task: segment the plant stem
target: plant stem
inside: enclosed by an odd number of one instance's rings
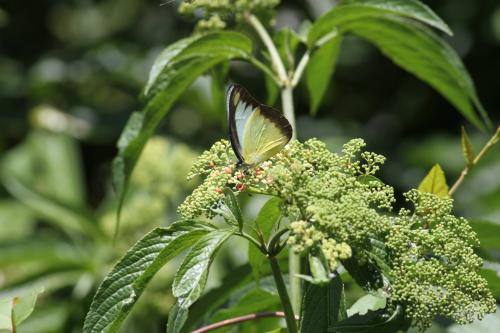
[[[232,318],[225,320],[209,325],[203,327],[193,331],[190,333],[203,333],[218,329],[225,326],[233,325],[248,321],[269,317],[285,317],[284,313],[280,311],[274,312],[264,312],[251,314]],[[295,320],[298,320],[300,318],[297,316],[295,316]]]
[[[286,286],[279,266],[278,261],[275,256],[270,256],[269,259],[275,281],[278,291],[280,299],[284,309],[285,318],[287,326],[289,333],[298,333],[298,330],[294,313],[288,294]]]
[[[462,171],[459,177],[455,182],[449,191],[449,194],[451,197],[462,183],[469,172],[480,160],[484,156],[500,139],[500,125],[494,134],[477,155],[474,159],[471,165],[466,165]]]
[[[288,121],[289,121],[291,125],[293,130],[292,135],[292,140],[296,139],[297,135],[296,134],[296,127],[294,107],[293,100],[293,88],[290,86],[285,86],[281,91],[282,104],[283,112]]]
[[[251,24],[258,34],[264,44],[268,50],[272,60],[274,68],[277,73],[282,85],[286,85],[288,78],[285,67],[273,42],[270,36],[258,18],[252,14],[248,14],[247,17],[248,22]]]
[[[299,82],[308,63],[310,59],[310,52],[309,50],[304,53],[304,54],[298,64],[291,81],[291,85],[292,87],[296,87]]]

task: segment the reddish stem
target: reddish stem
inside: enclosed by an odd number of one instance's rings
[[[254,320],[262,318],[271,317],[285,317],[285,313],[281,311],[275,312],[264,312],[251,314],[237,317],[221,321],[198,329],[191,332],[192,333],[203,333],[220,328],[226,326],[242,323],[242,322]],[[295,316],[295,320],[299,320],[299,316]]]

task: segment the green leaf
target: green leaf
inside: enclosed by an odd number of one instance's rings
[[[478,237],[482,248],[500,250],[500,224],[484,221],[471,221],[470,225],[476,233]]]
[[[310,282],[313,284],[317,284],[321,285],[328,284],[331,279],[330,269],[327,261],[322,252],[320,251],[318,255],[314,255],[310,254],[309,257],[309,265],[311,273],[313,278]]]
[[[357,180],[361,183],[365,185],[369,185],[370,187],[374,187],[381,186],[385,185],[380,179],[372,175],[361,175],[357,177]]]
[[[190,85],[198,77],[216,65],[228,60],[236,58],[245,59],[249,57],[252,49],[250,40],[244,35],[236,32],[223,31],[205,34],[180,40],[166,48],[156,60],[151,70],[147,85],[144,90],[145,105],[141,113],[132,114],[118,142],[118,155],[113,162],[113,183],[119,199],[119,206],[118,211],[120,211],[131,173],[146,142],[177,99]]]
[[[392,314],[381,310],[375,311],[369,311],[363,315],[356,314],[334,324],[333,331],[344,333],[350,332],[355,333],[395,333],[399,331],[406,331],[408,328],[410,323],[404,318],[402,307],[398,306]]]
[[[345,300],[342,280],[338,274],[328,284],[321,286],[313,284],[308,284],[304,294],[302,304],[300,330],[302,333],[317,332],[332,332],[335,323],[345,318]]]
[[[217,251],[228,238],[234,234],[235,230],[230,229],[228,230],[215,230],[207,234],[197,241],[196,243],[186,256],[175,276],[172,287],[173,296],[177,298],[177,303],[174,312],[169,314],[169,321],[176,323],[167,326],[167,333],[179,333],[188,317],[188,309],[201,295],[204,289],[206,282],[210,265]]]
[[[467,168],[472,168],[474,165],[474,156],[473,147],[468,135],[464,127],[462,125],[461,130],[461,145],[463,154],[466,164]]]
[[[0,330],[5,329],[14,331],[17,326],[23,322],[33,312],[38,295],[43,292],[43,289],[38,289],[25,294],[20,296],[11,297],[0,300]]]
[[[448,188],[446,181],[445,175],[439,164],[435,164],[426,176],[419,185],[418,190],[422,192],[435,194],[439,197],[446,198],[444,197],[449,197]]]
[[[354,21],[362,21],[365,19],[390,15],[395,16],[404,17],[421,22],[438,29],[452,36],[452,33],[448,26],[426,5],[416,0],[344,0],[332,9],[317,19],[310,29],[308,36],[308,45],[311,47],[317,44],[321,44],[321,39],[328,39],[328,36],[339,27],[346,23]]]
[[[255,289],[250,291],[241,298],[238,303],[234,304],[229,308],[218,311],[211,319],[212,323],[247,314],[265,311],[278,310],[280,303],[279,295],[260,289]]]
[[[311,102],[311,106],[310,113],[314,115],[317,111],[325,94],[332,76],[338,57],[342,38],[341,36],[337,36],[312,51],[311,57],[306,68],[306,82]]]
[[[492,268],[482,268],[480,272],[481,276],[486,279],[486,280],[488,284],[488,289],[490,290],[497,301],[500,300],[500,269],[494,269],[494,267],[490,267]]]
[[[238,201],[232,190],[226,186],[223,191],[225,196],[225,200],[221,207],[219,207],[216,211],[221,214],[227,223],[238,227],[240,231],[242,230],[244,221]]]
[[[262,234],[264,241],[268,241],[273,229],[281,218],[281,198],[273,197],[267,201],[261,209],[256,217],[255,224],[257,228]],[[248,245],[248,254],[249,262],[252,268],[252,273],[257,280],[262,274],[265,265],[267,265],[265,257],[255,245],[249,242]]]
[[[485,123],[490,127],[491,123],[478,98],[475,87],[461,60],[454,50],[442,39],[430,30],[416,22],[388,16],[389,17],[369,18],[344,24],[342,28],[342,32],[351,32],[375,45],[396,64],[430,85],[435,89],[462,113],[465,118],[480,129],[485,128],[475,111],[474,105],[479,112]]]
[[[120,326],[147,285],[156,272],[170,260],[185,249],[191,246],[203,236],[214,230],[213,226],[197,220],[178,221],[167,228],[156,228],[135,244],[115,266],[101,284],[95,295],[84,323],[83,333],[109,332],[117,332]]]
[[[285,27],[280,30],[274,35],[273,40],[275,44],[281,59],[285,63],[287,68],[293,68],[295,64],[295,58],[296,51],[301,41],[299,36],[289,27]]]
[[[358,299],[347,311],[349,318],[355,314],[364,315],[369,311],[376,311],[380,309],[384,309],[387,303],[387,299],[380,291],[375,294],[368,294]]]

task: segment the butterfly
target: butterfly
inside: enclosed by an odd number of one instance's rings
[[[293,131],[291,124],[288,121],[279,111],[269,106],[260,103],[250,95],[248,91],[240,85],[234,84],[229,87],[226,99],[228,116],[229,134],[232,147],[238,159],[238,165],[255,166],[270,158],[282,150],[291,139]]]

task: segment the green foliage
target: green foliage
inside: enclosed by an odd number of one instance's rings
[[[44,291],[42,290],[34,290],[36,291],[26,292],[22,295],[8,298],[4,299],[0,299],[0,330],[10,330],[14,332],[19,324],[21,324],[24,320],[28,318],[33,311],[38,295]]]
[[[320,286],[313,284],[308,284],[304,294],[304,298],[302,302],[302,307],[300,325],[301,332],[305,333],[310,332],[328,332],[334,330],[334,324],[341,320],[345,319],[347,316],[345,308],[345,300],[343,284],[339,274],[327,284]]]
[[[196,78],[216,65],[233,58],[247,59],[250,55],[251,49],[251,41],[242,34],[234,32],[216,32],[211,34],[201,35],[183,39],[167,47],[156,60],[151,70],[147,85],[144,91],[144,99],[145,105],[143,111],[132,115],[118,142],[119,153],[113,162],[113,183],[120,201],[120,207],[123,202],[129,179],[133,169],[147,141],[153,134],[155,129],[174,103]]]
[[[475,155],[474,153],[472,144],[466,131],[464,127],[462,127],[461,130],[461,143],[462,151],[466,165],[468,168],[472,168],[474,164],[474,159]]]
[[[448,186],[446,180],[445,175],[439,164],[435,164],[431,169],[424,179],[423,179],[419,185],[418,190],[422,192],[434,194],[442,198],[449,197]]]

